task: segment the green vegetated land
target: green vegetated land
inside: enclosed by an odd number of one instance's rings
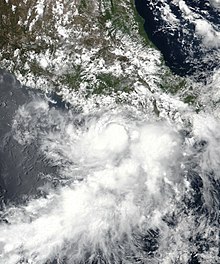
[[[125,36],[132,42],[138,43],[144,49],[155,48],[148,38],[143,26],[144,21],[137,12],[135,7],[134,0],[78,0],[73,3],[65,0],[49,1],[45,1],[44,5],[39,7],[39,1],[35,0],[13,0],[9,1],[1,0],[0,5],[0,67],[5,68],[11,71],[21,78],[23,82],[32,78],[37,85],[39,78],[43,78],[50,84],[58,88],[63,85],[69,86],[70,89],[79,90],[81,82],[86,82],[86,96],[93,94],[108,94],[120,92],[124,92],[128,93],[133,90],[133,85],[135,81],[146,82],[137,73],[139,69],[133,67],[132,74],[127,74],[126,69],[132,65],[131,58],[126,55],[126,51],[122,54],[117,54],[112,51],[125,44],[121,42],[121,37]],[[186,83],[182,78],[174,76],[164,65],[161,58],[161,78],[162,82],[159,85],[163,91],[175,93],[185,88]],[[82,57],[85,52],[91,53],[90,61],[86,63],[75,63],[77,56]],[[103,70],[97,67],[97,71],[93,71],[93,77],[87,70],[89,66],[95,68],[99,60],[104,60]],[[115,70],[109,71],[117,62],[121,65],[122,72],[119,76]],[[185,101],[191,103],[195,101],[194,95],[186,96]],[[41,66],[42,56],[46,57],[49,65]],[[60,32],[60,26],[68,33],[66,38]],[[133,52],[133,46],[129,52]],[[128,50],[128,46],[123,48]]]

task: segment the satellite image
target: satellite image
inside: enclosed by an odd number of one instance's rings
[[[0,264],[220,264],[220,59],[220,0],[0,0]]]

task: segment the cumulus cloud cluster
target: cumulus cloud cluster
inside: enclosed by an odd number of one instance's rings
[[[215,212],[219,204],[217,198],[213,196],[214,187],[212,180],[219,181],[219,164],[220,152],[218,147],[219,137],[219,125],[216,119],[206,115],[193,115],[189,117],[192,128],[189,138],[185,138],[175,125],[164,121],[150,120],[143,116],[137,116],[136,112],[129,112],[120,107],[110,111],[105,110],[88,114],[77,113],[72,110],[64,111],[49,107],[46,101],[35,100],[18,109],[13,125],[14,138],[26,147],[30,144],[37,144],[39,152],[43,153],[46,162],[59,168],[58,180],[62,183],[55,188],[49,187],[46,196],[30,200],[24,205],[7,207],[1,216],[6,220],[0,224],[0,256],[3,263],[11,264],[24,263],[44,264],[49,260],[57,259],[62,263],[85,263],[135,263],[138,258],[152,264],[159,259],[160,263],[172,263],[181,258],[182,263],[187,263],[192,250],[196,250],[196,246],[190,238],[192,233],[208,236],[210,251],[201,257],[209,259],[217,247],[212,234],[214,226],[207,224],[203,217],[190,209],[185,213],[187,202],[194,204],[194,189],[190,187],[190,183],[201,178],[203,185],[203,202],[207,209]],[[214,177],[211,181],[209,172],[211,167]],[[205,142],[198,151],[199,142]],[[151,258],[156,250],[157,258]],[[52,180],[55,175],[50,175]]]
[[[132,255],[143,255],[143,249],[138,237],[149,229],[153,229],[163,225],[162,218],[172,207],[170,203],[174,196],[178,196],[178,186],[180,179],[178,172],[181,140],[175,129],[165,122],[152,123],[148,120],[136,121],[122,111],[116,112],[104,112],[98,115],[84,116],[71,113],[62,113],[55,109],[51,109],[42,101],[36,101],[24,106],[19,109],[14,123],[15,138],[22,144],[30,144],[34,141],[39,143],[39,151],[43,152],[47,160],[53,164],[60,166],[60,177],[69,179],[70,183],[49,192],[47,197],[30,201],[24,206],[7,209],[5,217],[10,224],[0,224],[0,252],[1,258],[5,263],[13,264],[23,259],[29,261],[28,263],[44,263],[49,259],[57,258],[62,259],[66,256],[67,263],[85,263],[88,253],[91,262],[101,254],[106,263],[119,263],[121,259],[127,259],[128,263],[133,263]]]

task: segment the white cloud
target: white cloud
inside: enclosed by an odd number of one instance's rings
[[[60,177],[69,177],[73,183],[68,186],[62,187],[56,192],[52,190],[47,198],[40,198],[29,202],[26,206],[7,209],[6,214],[10,225],[0,224],[0,255],[3,262],[9,264],[15,264],[24,257],[31,263],[43,264],[49,259],[59,256],[67,256],[68,263],[79,263],[84,261],[86,251],[90,252],[91,258],[97,256],[96,252],[100,249],[105,259],[110,263],[113,254],[116,263],[121,258],[126,258],[127,251],[116,246],[117,242],[127,248],[130,255],[137,254],[139,249],[134,244],[135,234],[137,235],[146,228],[152,228],[165,225],[162,219],[163,215],[173,209],[174,204],[170,203],[171,199],[177,195],[177,184],[181,179],[178,173],[181,141],[177,132],[171,126],[164,122],[137,121],[138,117],[128,118],[127,113],[117,110],[102,113],[101,115],[75,116],[70,112],[63,114],[57,110],[46,108],[43,102],[38,101],[26,105],[17,113],[15,131],[17,138],[22,137],[23,132],[29,133],[28,139],[40,140],[40,146],[47,159],[55,165],[60,166]],[[73,182],[80,177],[84,180],[81,182]],[[168,193],[163,189],[168,188]],[[26,124],[23,128],[20,124]]]
[[[220,32],[216,31],[210,23],[209,24],[206,20],[198,19],[197,19],[194,21],[195,25],[195,30],[197,35],[201,37],[202,37],[203,41],[204,44],[209,47],[214,48],[214,47],[216,48],[220,47]]]

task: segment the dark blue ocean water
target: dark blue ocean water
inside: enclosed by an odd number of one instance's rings
[[[0,114],[0,198],[2,205],[12,202],[17,204],[21,203],[25,203],[25,197],[37,197],[45,195],[38,188],[48,182],[42,178],[42,174],[51,174],[55,177],[58,173],[58,168],[48,163],[39,151],[39,145],[37,141],[25,146],[18,143],[13,137],[12,128],[12,124],[14,116],[19,107],[26,103],[36,100],[45,95],[22,86],[13,75],[4,71],[0,71]],[[143,0],[135,0],[137,9],[140,14],[145,20],[145,29],[150,39],[154,44],[162,53],[166,63],[171,69],[175,73],[182,76],[193,76],[195,79],[206,78],[209,72],[218,66],[219,61],[213,55],[216,50],[207,47],[201,46],[201,39],[195,37],[195,29],[194,24],[182,17],[180,10],[171,1],[167,1],[173,13],[178,17],[181,22],[177,29],[173,30],[168,28],[166,22],[161,17],[161,11],[162,1],[155,1],[153,5],[151,1]],[[192,193],[183,195],[182,207],[179,212],[174,212],[174,214],[167,214],[163,221],[171,230],[175,230],[181,217],[186,218],[192,214],[198,227],[200,219],[207,219],[207,225],[212,225],[216,227],[220,224],[218,218],[220,190],[220,181],[217,180],[212,169],[206,171],[206,177],[209,181],[210,192],[214,190],[210,195],[214,201],[210,201],[213,205],[211,210],[204,204],[204,195],[205,191],[204,184],[200,174],[200,162],[199,158],[200,153],[205,152],[206,148],[209,143],[205,140],[195,141],[192,147],[192,152],[197,153],[186,161],[187,171],[184,176],[189,181]],[[186,262],[178,262],[170,260],[172,264],[203,264],[199,259],[198,255],[209,253],[210,248],[216,246],[216,241],[210,242],[209,238],[204,237],[206,225],[203,230],[196,231],[184,243],[192,245],[189,254],[190,255]],[[150,229],[144,234],[140,234],[142,251],[155,263],[157,258],[157,251],[159,247],[160,229]],[[185,1],[187,5],[204,18],[218,26],[220,23],[220,19],[217,11],[209,5],[209,1]],[[48,106],[59,111],[68,111],[70,105],[62,100],[62,97],[53,92],[46,96],[48,100]],[[99,258],[95,261],[89,262],[89,252],[86,260],[78,264],[103,264],[108,263],[101,259],[102,252],[98,252]],[[191,138],[187,130],[182,132],[182,138]],[[138,257],[134,256],[134,263],[140,263],[145,264]],[[55,257],[46,263],[58,264]],[[210,257],[210,264],[219,264],[216,262],[212,262]],[[209,60],[205,59],[208,53],[210,55]],[[214,234],[210,232],[211,236],[216,237]],[[125,263],[121,260],[120,264]]]
[[[218,48],[209,47],[202,45],[202,39],[195,34],[195,24],[188,18],[184,17],[178,5],[173,3],[175,1],[169,1],[135,0],[136,7],[140,15],[145,19],[144,28],[149,38],[153,43],[161,52],[168,67],[175,73],[181,76],[192,75],[198,80],[207,76],[214,69],[219,66],[219,58],[215,56],[215,52],[217,52]],[[219,11],[212,7],[208,1],[185,1],[190,10],[197,14],[198,18],[214,24],[218,29],[220,25],[220,20]],[[169,19],[167,21],[162,18],[163,12],[163,8],[164,3],[168,4],[171,12],[179,21],[178,27],[170,26]]]
[[[43,185],[46,181],[42,179],[41,174],[46,174],[51,173],[56,174],[56,168],[51,166],[46,162],[45,162],[43,157],[38,150],[39,147],[37,142],[33,143],[28,146],[23,146],[14,139],[12,129],[13,119],[18,108],[24,104],[43,96],[43,95],[37,92],[33,92],[26,87],[22,86],[15,76],[3,70],[0,70],[0,146],[0,198],[2,203],[6,203],[11,202],[15,203],[20,202],[24,202],[24,198],[30,196],[41,195],[37,188]]]

